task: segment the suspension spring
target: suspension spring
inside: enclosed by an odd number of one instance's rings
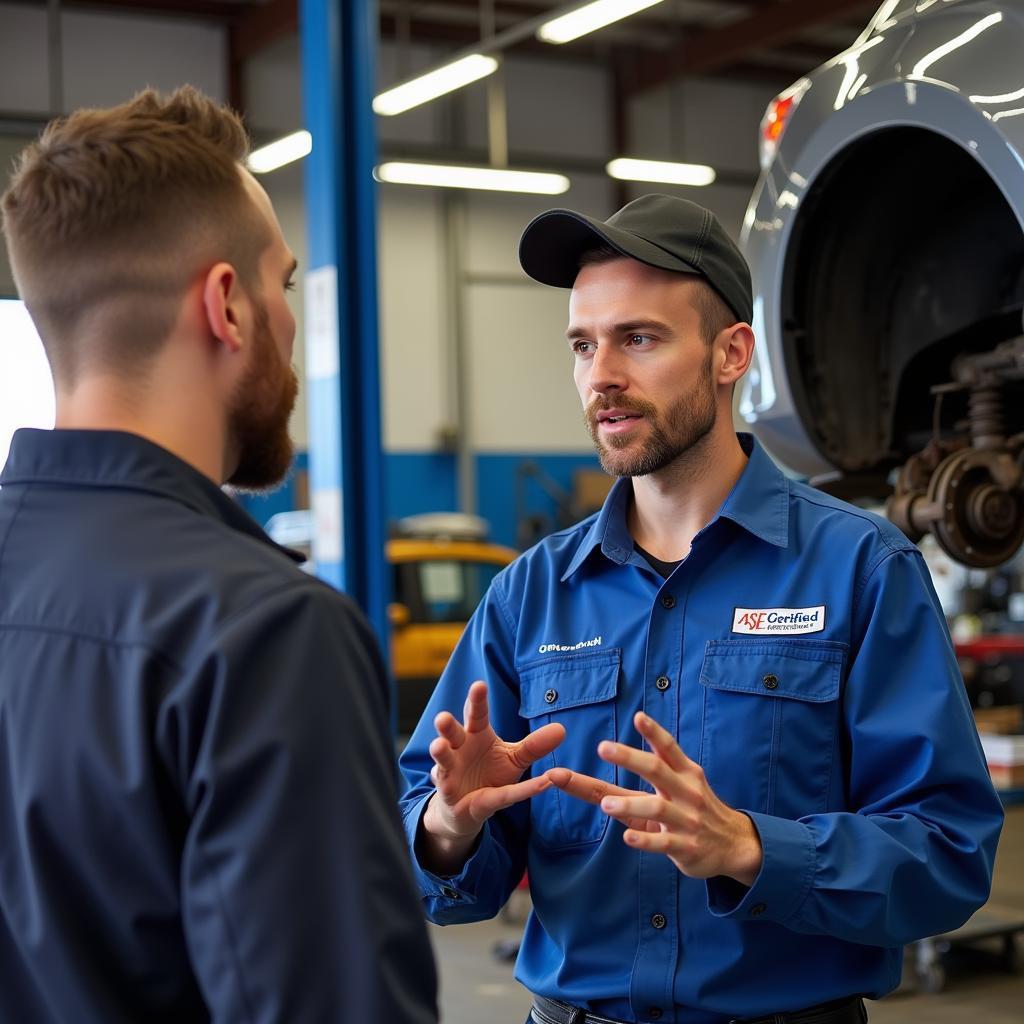
[[[972,443],[975,448],[988,448],[1001,446],[1005,440],[1005,425],[1002,390],[997,386],[976,386],[971,389],[968,402],[968,414]]]

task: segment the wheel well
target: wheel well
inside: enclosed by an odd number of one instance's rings
[[[950,361],[957,352],[983,350],[1021,332],[1021,311],[1024,306],[1024,234],[1009,204],[978,162],[955,142],[920,128],[889,128],[856,140],[817,176],[797,214],[783,267],[782,336],[785,363],[797,410],[824,457],[850,474],[887,468],[921,447],[931,433],[933,409],[929,386],[950,380]],[[956,401],[945,404],[942,420],[951,424],[959,412]]]

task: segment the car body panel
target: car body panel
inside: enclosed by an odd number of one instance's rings
[[[1024,232],[1024,78],[1024,3],[986,3],[963,0],[916,3],[883,4],[853,47],[828,62],[795,85],[799,95],[771,161],[765,166],[747,212],[741,238],[754,279],[754,330],[758,344],[750,373],[740,387],[739,412],[777,458],[793,470],[811,476],[837,469],[836,452],[825,449],[796,393],[796,367],[784,343],[783,291],[794,230],[806,201],[830,171],[866,140],[890,129],[917,129],[945,139],[971,158],[1001,195]],[[852,192],[847,201],[860,204],[869,218],[873,196]],[[849,381],[850,387],[871,387],[871,381]],[[880,227],[879,245],[887,240]]]

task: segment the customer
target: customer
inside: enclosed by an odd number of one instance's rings
[[[287,430],[298,384],[290,365],[295,327],[285,296],[297,269],[266,194],[244,167],[246,136],[237,116],[187,87],[164,99],[149,90],[119,108],[80,111],[51,125],[23,154],[1,206],[15,280],[43,340],[56,385],[57,430],[17,432],[0,485],[0,1021],[79,1024],[226,1022],[373,1024],[436,1021],[434,966],[396,814],[385,677],[370,629],[350,601],[306,574],[220,489],[224,482],[255,490],[275,485],[288,469],[292,453]]]
[[[618,479],[600,513],[543,541],[498,575],[473,618],[402,761],[408,787],[402,806],[427,912],[439,924],[489,918],[505,901],[527,866],[533,901],[516,975],[534,994],[535,1024],[648,1021],[719,1024],[732,1020],[845,1024],[865,1019],[861,996],[879,997],[898,984],[904,943],[959,926],[987,897],[1002,811],[989,779],[945,625],[919,552],[891,524],[782,475],[751,436],[734,434],[730,399],[753,353],[751,282],[746,262],[710,212],[683,199],[646,195],[604,222],[569,211],[550,211],[529,225],[519,248],[524,270],[543,283],[570,288],[568,341],[586,421],[605,470]]]

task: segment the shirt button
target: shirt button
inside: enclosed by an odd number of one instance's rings
[[[778,685],[778,679],[776,675],[770,673],[763,676],[763,685],[769,689],[775,689]]]
[[[666,917],[660,913],[654,913],[651,918],[651,923],[654,928],[660,930],[665,928],[667,923]]]
[[[652,1020],[660,1020],[663,1014],[663,1012],[660,1007],[651,1007],[648,1011],[648,1017]]]
[[[460,894],[452,888],[447,886],[441,886],[441,894],[446,898],[452,900],[457,900],[461,899]]]
[[[757,903],[750,908],[750,916],[755,917],[762,915],[767,910],[766,904],[762,903]]]
[[[655,685],[658,690],[664,692],[670,687],[671,681],[668,676],[662,675],[656,679]]]
[[[556,700],[558,695],[556,690],[552,689],[548,689],[544,694],[544,698],[547,703],[552,703]]]
[[[660,599],[663,607],[667,609],[671,609],[676,605],[676,600],[674,596],[670,594],[665,594]]]

